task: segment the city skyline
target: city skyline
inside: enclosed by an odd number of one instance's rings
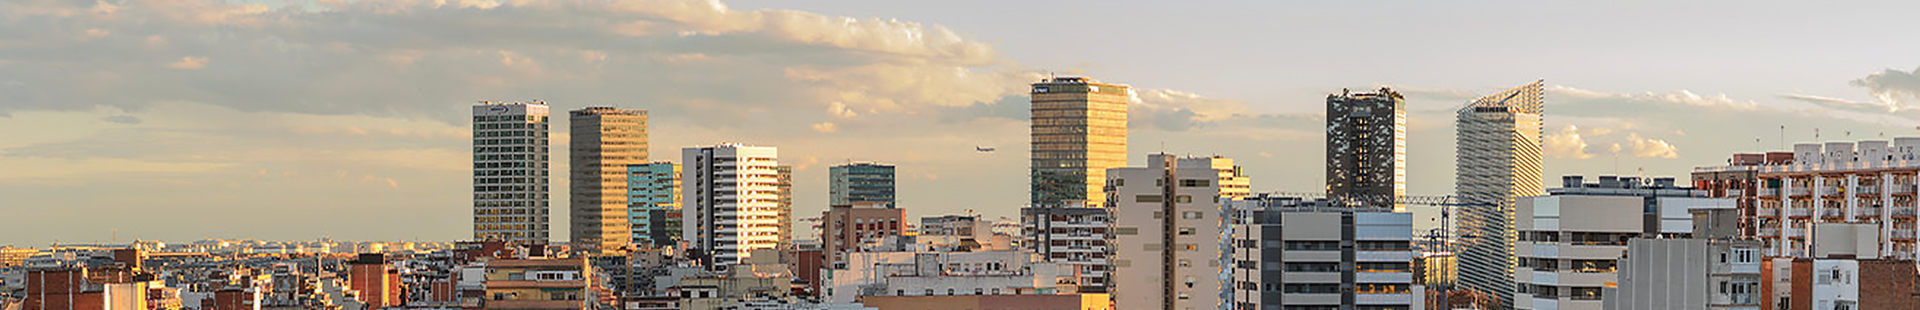
[[[1650,10],[1632,5],[1439,4],[1407,3],[1388,14],[1406,20],[1321,33],[1284,32],[1246,43],[1218,38],[1277,29],[1307,29],[1330,20],[1299,15],[1357,6],[1261,4],[1207,11],[1237,17],[1183,25],[1117,25],[1109,41],[1081,46],[1101,53],[1056,53],[1054,47],[1092,41],[1038,18],[995,26],[963,15],[997,7],[1016,16],[1033,14],[990,4],[950,10],[895,4],[728,1],[723,11],[695,1],[611,2],[581,23],[539,28],[522,21],[596,3],[474,1],[446,6],[318,2],[299,6],[194,1],[97,3],[23,1],[0,4],[0,35],[36,44],[0,44],[0,91],[20,96],[0,108],[0,132],[19,133],[0,140],[0,210],[20,223],[0,226],[0,244],[29,245],[141,239],[179,241],[224,237],[279,239],[460,240],[470,236],[469,104],[477,100],[545,100],[558,112],[599,105],[652,111],[653,145],[670,150],[722,141],[779,146],[794,170],[794,214],[810,215],[826,209],[827,166],[845,159],[898,164],[899,206],[912,217],[977,210],[990,218],[1014,217],[1027,198],[1027,87],[1054,72],[1136,87],[1127,161],[1155,152],[1232,157],[1262,182],[1253,191],[1312,192],[1321,184],[1322,152],[1299,147],[1322,144],[1324,93],[1391,85],[1409,99],[1409,194],[1452,194],[1452,112],[1471,99],[1526,81],[1548,78],[1544,180],[1565,174],[1684,175],[1693,167],[1719,165],[1733,151],[1786,150],[1789,144],[1914,136],[1915,46],[1861,29],[1901,29],[1896,9],[1743,7],[1738,14],[1759,19],[1837,12],[1861,15],[1805,30],[1719,15],[1717,5],[1677,4]],[[1365,49],[1302,46],[1334,37],[1391,36],[1430,54],[1358,52]],[[1554,37],[1518,38],[1514,49],[1463,52],[1525,22]],[[1498,5],[1538,13],[1476,27],[1452,20]],[[448,24],[380,35],[342,20],[399,28],[440,13]],[[1650,20],[1609,34],[1591,17],[1623,12]],[[1158,47],[1127,51],[1112,44],[1217,45],[1208,53]],[[569,197],[566,171],[551,168],[551,197]],[[1132,3],[1098,10],[1119,15],[1152,12],[1154,5]],[[565,150],[569,124],[551,123],[551,148]],[[550,231],[560,231],[568,212],[550,208]],[[563,38],[554,33],[579,33],[613,45]],[[1272,12],[1279,22],[1241,15]],[[552,151],[552,167],[571,166]],[[1280,51],[1282,57],[1251,57],[1261,51]],[[1220,62],[1253,63],[1242,70]]]

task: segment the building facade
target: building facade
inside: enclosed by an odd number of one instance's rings
[[[1104,187],[1106,169],[1125,167],[1127,152],[1127,105],[1132,96],[1130,86],[1104,83],[1081,77],[1053,77],[1031,85],[1031,207],[1057,207],[1080,201],[1089,206],[1100,206],[1106,197],[1101,191]]]
[[[1512,207],[1516,198],[1543,195],[1544,189],[1542,175],[1543,153],[1542,144],[1544,97],[1543,81],[1537,81],[1515,88],[1478,98],[1457,111],[1456,170],[1456,196],[1469,206],[1462,207],[1455,234],[1476,236],[1461,239],[1462,249],[1459,254],[1460,286],[1494,297],[1503,305],[1512,305],[1513,287]]]
[[[1423,289],[1413,283],[1412,213],[1393,212],[1392,206],[1340,203],[1291,197],[1261,195],[1228,203],[1234,215],[1229,231],[1229,301],[1233,310],[1288,309],[1419,309],[1424,306]]]
[[[1074,275],[1073,280],[1082,292],[1106,292],[1111,283],[1109,273],[1112,251],[1109,245],[1109,226],[1112,222],[1111,210],[1104,208],[1069,205],[1064,207],[1030,207],[1022,209],[1022,248],[1037,254],[1047,261],[1062,265]]]
[[[715,146],[683,148],[682,187],[682,239],[690,244],[688,250],[705,253],[701,265],[716,269],[740,263],[750,257],[753,250],[775,248],[788,237],[780,235],[787,231],[780,226],[788,220],[780,218],[787,212],[780,209],[778,152],[776,148],[733,144],[723,144]]]
[[[1328,196],[1346,200],[1357,200],[1376,205],[1393,204],[1396,197],[1404,196],[1406,188],[1406,114],[1405,99],[1398,93],[1384,87],[1377,92],[1329,94],[1326,100],[1327,152],[1326,179]]]
[[[630,248],[632,239],[629,211],[628,165],[648,163],[648,150],[647,111],[602,107],[590,107],[570,111],[569,127],[570,191],[570,240],[572,245],[584,249],[602,251],[612,251]]]
[[[861,245],[870,243],[877,244],[888,238],[904,235],[904,209],[889,207],[885,202],[873,201],[871,202],[860,202],[850,205],[836,205],[823,212],[820,239],[827,263],[845,263],[845,252],[859,250]]]
[[[1731,199],[1705,197],[1705,192],[1675,185],[1673,178],[1656,178],[1648,182],[1636,177],[1600,176],[1597,183],[1586,183],[1581,176],[1565,176],[1562,187],[1549,190],[1550,195],[1523,199],[1516,205],[1515,244],[1516,267],[1513,281],[1517,283],[1514,309],[1603,309],[1602,293],[1609,284],[1617,281],[1617,260],[1626,255],[1629,240],[1636,238],[1687,238],[1694,232],[1692,212],[1716,209],[1731,211],[1735,208]]]
[[[483,102],[473,106],[474,193],[474,239],[531,242],[547,242],[549,238],[549,139],[548,106],[540,101],[524,103]]]
[[[1198,157],[1184,158],[1163,154],[1149,156],[1147,167],[1141,168],[1118,168],[1107,170],[1107,205],[1116,219],[1112,229],[1113,261],[1112,291],[1116,304],[1139,308],[1174,309],[1216,309],[1225,304],[1222,281],[1225,255],[1221,230],[1227,214],[1221,204],[1225,195],[1221,189],[1223,178],[1238,184],[1246,181],[1232,161],[1222,157]]]
[[[775,210],[777,222],[776,226],[778,239],[775,245],[780,248],[789,248],[793,243],[792,234],[793,185],[794,174],[792,165],[777,165],[775,169],[776,173],[776,206]]]
[[[629,225],[632,232],[632,243],[637,247],[658,248],[678,245],[681,232],[681,166],[673,162],[655,162],[628,166],[628,213]]]
[[[1724,193],[1725,196],[1755,203],[1754,212],[1743,218],[1755,237],[1767,243],[1767,256],[1812,257],[1816,239],[1814,226],[1827,223],[1867,224],[1878,227],[1877,243],[1884,258],[1910,260],[1920,256],[1915,240],[1920,238],[1920,229],[1916,229],[1916,193],[1920,188],[1920,152],[1920,138],[1895,138],[1890,145],[1886,140],[1795,144],[1792,153],[1738,154],[1728,166],[1697,167],[1694,174],[1752,172],[1755,176],[1753,191]],[[1760,161],[1739,160],[1757,155],[1765,159]]]
[[[882,202],[891,207],[897,207],[895,195],[895,166],[876,163],[851,163],[830,167],[830,200],[829,205],[851,205],[861,202]]]

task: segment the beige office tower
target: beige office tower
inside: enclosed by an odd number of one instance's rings
[[[1031,203],[1033,207],[1059,207],[1080,202],[1088,206],[1102,206],[1106,198],[1103,192],[1107,169],[1125,167],[1127,151],[1127,120],[1128,104],[1132,94],[1129,86],[1097,82],[1085,77],[1054,77],[1031,85]]]
[[[648,148],[647,113],[643,110],[620,109],[609,107],[589,107],[570,112],[570,241],[574,247],[604,252],[629,248],[632,237],[628,208],[628,166],[648,163]]]
[[[1513,272],[1515,264],[1513,243],[1514,205],[1517,198],[1545,195],[1542,176],[1543,156],[1542,142],[1544,99],[1543,81],[1536,81],[1522,86],[1479,98],[1457,111],[1456,194],[1466,206],[1461,206],[1455,234],[1465,236],[1459,241],[1463,248],[1458,259],[1460,286],[1491,295],[1499,300],[1502,306],[1512,307],[1515,285]]]
[[[473,239],[488,240],[545,243],[549,238],[548,124],[548,106],[541,101],[523,103],[483,102],[473,106],[472,144],[473,148]]]

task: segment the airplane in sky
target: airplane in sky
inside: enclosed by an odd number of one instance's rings
[[[976,151],[982,153],[988,153],[995,152],[997,148],[991,147],[986,147],[976,146]]]

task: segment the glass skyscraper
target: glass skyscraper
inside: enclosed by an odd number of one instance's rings
[[[628,216],[632,242],[637,246],[655,248],[676,245],[680,239],[681,227],[680,184],[680,165],[672,162],[655,162],[646,164],[627,166],[628,202]]]
[[[1542,144],[1544,97],[1543,81],[1536,81],[1525,85],[1476,99],[1457,112],[1457,133],[1456,194],[1466,206],[1462,206],[1455,234],[1461,236],[1461,252],[1458,259],[1459,283],[1463,287],[1495,297],[1505,306],[1511,307],[1514,290],[1513,209],[1515,198],[1544,195],[1542,174],[1543,158]]]
[[[1101,206],[1106,200],[1104,192],[1106,169],[1124,167],[1126,163],[1128,106],[1132,93],[1129,86],[1097,82],[1085,77],[1054,77],[1031,85],[1031,204],[1035,207],[1059,207],[1080,202],[1087,206]]]
[[[852,205],[857,202],[883,202],[888,207],[896,207],[895,192],[895,166],[875,163],[852,163],[830,167],[830,206]]]
[[[493,240],[546,243],[549,237],[548,106],[541,101],[522,103],[484,102],[473,106],[473,238],[477,240]]]

